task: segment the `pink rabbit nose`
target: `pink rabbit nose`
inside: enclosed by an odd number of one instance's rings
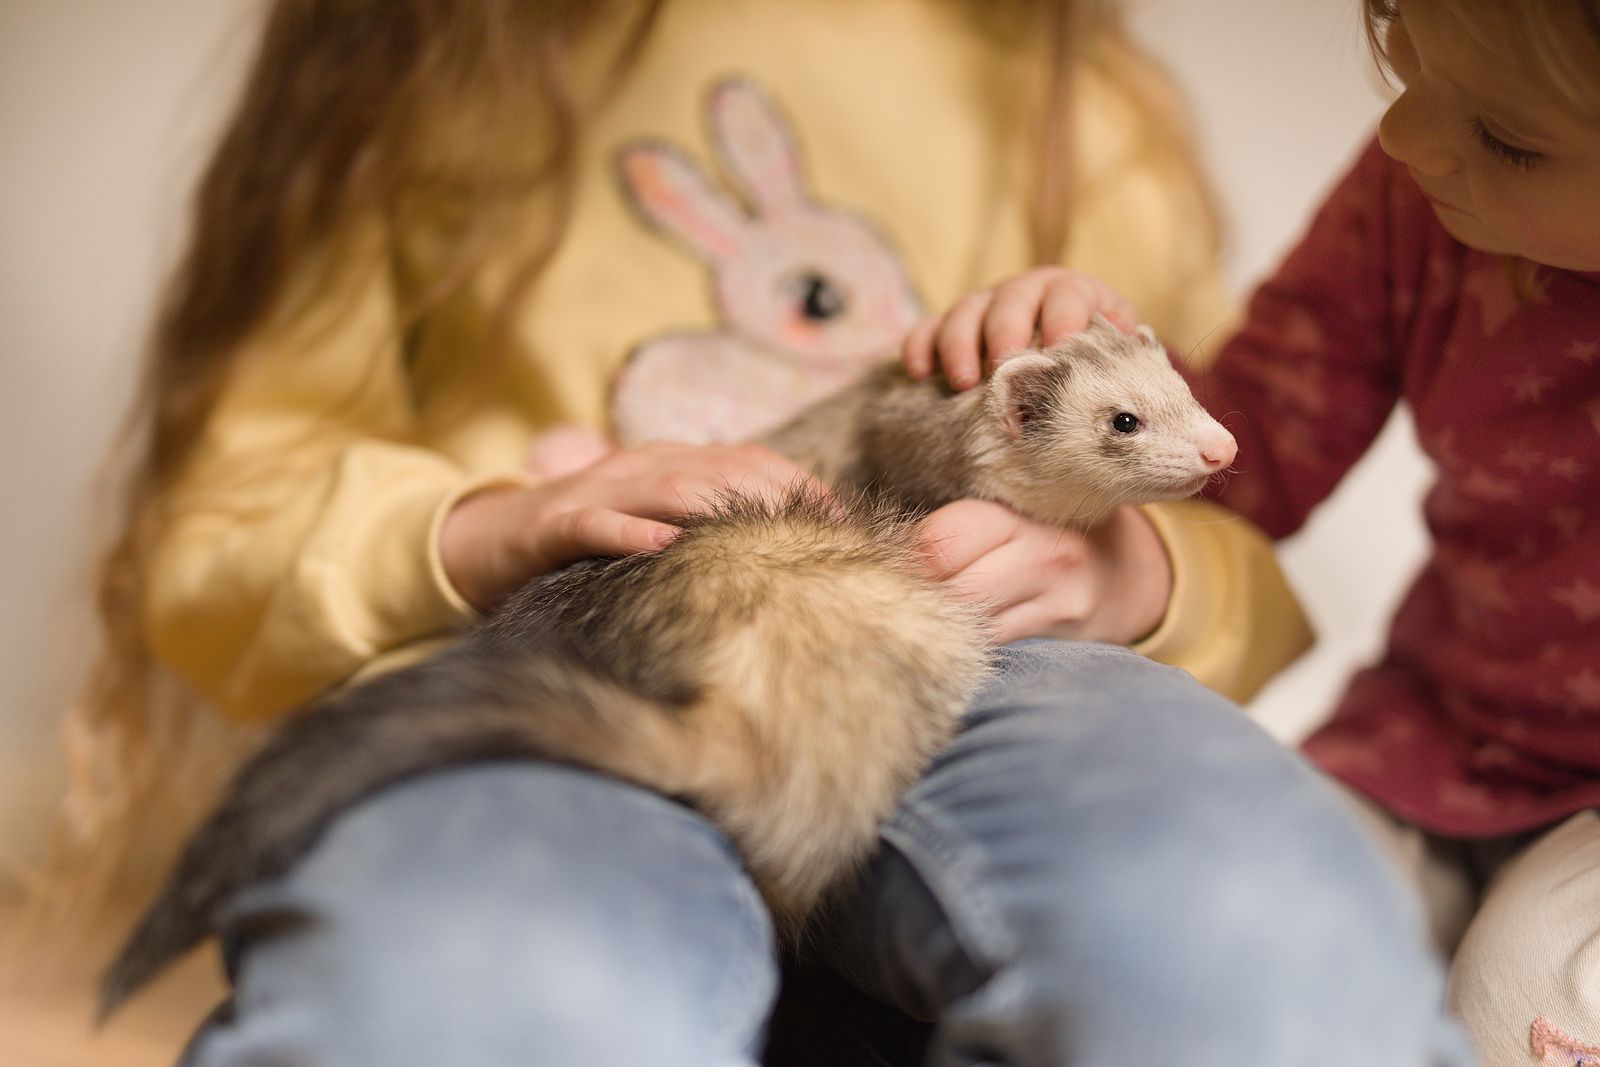
[[[1216,433],[1200,442],[1200,455],[1206,467],[1216,470],[1226,468],[1235,459],[1237,452],[1237,444],[1232,435],[1219,427]]]

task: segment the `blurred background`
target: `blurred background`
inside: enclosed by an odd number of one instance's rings
[[[184,200],[248,54],[260,4],[255,0],[0,0],[0,413],[0,823],[0,862],[31,849],[63,777],[55,727],[93,645],[87,560],[110,516],[98,470],[136,383],[136,362],[155,294],[180,243]],[[1356,0],[1130,0],[1135,30],[1170,66],[1190,95],[1206,153],[1230,219],[1232,277],[1241,289],[1273,266],[1382,109],[1383,91],[1366,55]],[[1370,656],[1383,636],[1385,616],[1422,549],[1417,507],[1425,476],[1406,421],[1397,419],[1333,501],[1282,551],[1285,565],[1322,635],[1318,648],[1259,697],[1250,709],[1278,735],[1293,739],[1326,711],[1351,666]]]

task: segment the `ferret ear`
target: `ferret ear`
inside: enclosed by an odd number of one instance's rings
[[[1135,333],[1144,340],[1154,345],[1159,345],[1160,342],[1153,328],[1148,325],[1142,324],[1136,328]]]
[[[991,412],[1013,438],[1019,437],[1049,410],[1063,381],[1066,367],[1058,360],[1038,353],[1023,353],[1009,358],[999,364],[991,380],[989,401]]]

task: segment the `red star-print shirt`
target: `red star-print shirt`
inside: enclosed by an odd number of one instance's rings
[[[1368,447],[1397,402],[1407,403],[1438,476],[1424,503],[1431,553],[1398,608],[1381,661],[1355,675],[1330,719],[1305,745],[1321,767],[1399,815],[1431,830],[1455,836],[1488,836],[1547,824],[1580,809],[1600,806],[1600,275],[1528,267],[1464,247],[1445,233],[1415,183],[1373,142],[1323,205],[1302,242],[1252,298],[1244,327],[1206,371],[1189,375],[1200,397],[1233,430],[1240,444],[1240,471],[1211,494],[1279,538],[1293,533]]]

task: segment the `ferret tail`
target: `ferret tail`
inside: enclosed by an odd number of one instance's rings
[[[570,762],[673,794],[679,792],[693,771],[694,748],[685,739],[684,711],[647,700],[603,680],[563,656],[484,657],[465,650],[386,676],[295,718],[240,769],[212,815],[194,833],[163,886],[101,978],[97,1016],[102,1023],[131,996],[215,931],[223,908],[243,889],[286,873],[341,812],[382,787],[427,771],[480,760],[539,758]]]

